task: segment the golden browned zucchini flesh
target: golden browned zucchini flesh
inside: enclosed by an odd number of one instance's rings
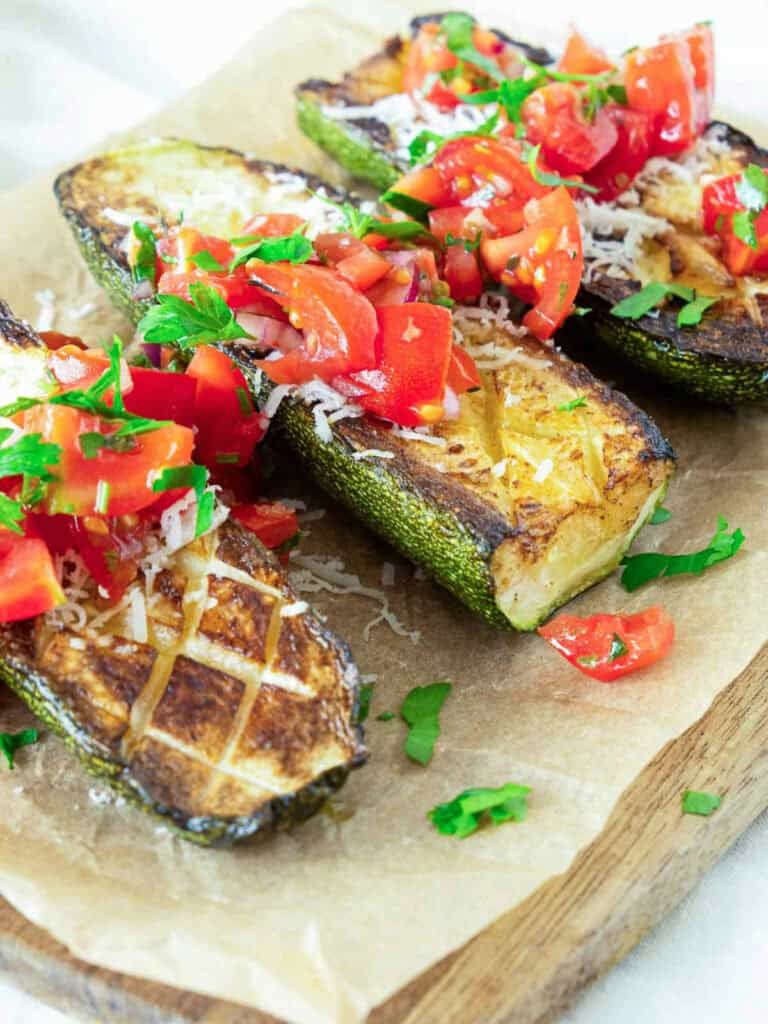
[[[347,647],[325,628],[291,588],[280,565],[252,534],[230,521],[175,551],[173,539],[184,528],[183,509],[163,520],[139,578],[116,608],[105,607],[76,554],[64,556],[62,568],[70,603],[38,619],[0,628],[0,676],[46,724],[59,733],[92,772],[188,838],[206,844],[241,839],[265,828],[285,826],[310,816],[365,758],[361,730],[356,723],[359,677]],[[22,367],[17,382],[27,395],[42,365],[39,339],[0,303],[0,365]]]

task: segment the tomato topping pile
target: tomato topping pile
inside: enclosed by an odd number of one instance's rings
[[[654,606],[638,613],[626,615],[597,614],[584,619],[564,612],[538,629],[538,633],[573,665],[585,674],[602,682],[612,682],[624,675],[655,663],[670,653],[674,638],[674,624],[667,612],[661,606]]]
[[[722,257],[731,274],[738,275],[768,273],[768,170],[751,164],[744,172],[723,177],[711,182],[704,187],[702,195],[703,224],[705,232],[720,238],[722,246]]]

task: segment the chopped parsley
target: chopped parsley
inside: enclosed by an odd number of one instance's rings
[[[436,830],[442,834],[464,838],[476,831],[480,827],[483,817],[487,814],[492,824],[497,825],[510,820],[518,822],[525,820],[528,810],[527,800],[531,787],[509,783],[498,788],[475,788],[467,789],[448,803],[438,805],[428,812],[427,816],[432,822]]]
[[[118,432],[113,434],[104,434],[96,432],[88,432],[80,435],[78,439],[81,451],[85,459],[91,460],[97,457],[100,451],[104,450],[121,454],[136,451],[137,445],[134,435],[129,434],[122,434]]]
[[[618,633],[614,633],[612,637],[611,646],[608,656],[608,663],[612,662],[625,655],[629,652],[626,644],[622,638]]]
[[[493,81],[501,81],[504,77],[495,63],[476,49],[473,39],[473,32],[475,21],[469,14],[456,12],[443,15],[440,25],[441,31],[445,34],[447,47],[452,52],[462,61],[470,63],[481,70]]]
[[[145,280],[154,286],[156,270],[156,238],[151,228],[143,222],[136,220],[131,227],[134,236],[140,243],[133,262],[132,271],[133,280],[137,283]]]
[[[393,712],[389,711],[385,711],[376,716],[378,721],[388,721],[393,720],[395,716]]]
[[[412,220],[427,224],[429,212],[434,209],[432,205],[409,195],[395,190],[389,190],[380,197],[380,201],[391,207],[407,214]]]
[[[671,511],[662,506],[657,506],[652,515],[649,521],[649,525],[659,525],[669,520],[672,515]]]
[[[359,689],[358,710],[358,723],[364,722],[368,717],[374,688],[374,684],[362,684]]]
[[[24,434],[11,444],[6,444],[14,432],[12,428],[1,428],[0,433],[0,479],[19,476],[23,478],[22,491],[22,500],[17,500],[0,491],[0,526],[20,535],[24,532],[21,524],[24,518],[24,505],[36,503],[31,499],[41,500],[44,490],[36,486],[37,483],[48,483],[54,479],[48,468],[60,462],[61,449],[59,445],[41,441],[41,434]]]
[[[232,260],[229,267],[230,272],[252,259],[256,259],[266,263],[287,262],[294,264],[306,263],[312,256],[314,251],[311,241],[304,236],[305,224],[298,231],[286,236],[260,238],[254,243],[249,245]]]
[[[624,567],[620,581],[627,591],[632,592],[644,584],[654,579],[683,574],[700,574],[709,567],[734,556],[745,542],[745,537],[740,528],[728,533],[728,522],[720,515],[717,530],[705,548],[694,553],[679,555],[670,555],[662,553],[643,553],[624,557],[621,563]]]
[[[185,466],[165,468],[152,485],[152,490],[157,493],[179,489],[192,489],[195,493],[197,500],[197,512],[195,536],[199,537],[209,529],[212,523],[215,498],[214,493],[206,489],[208,481],[208,470],[203,466],[190,464]]]
[[[732,224],[734,233],[739,239],[753,249],[757,249],[757,242],[755,230],[755,223],[758,216],[765,208],[768,203],[768,177],[760,166],[750,163],[744,170],[740,178],[735,185],[735,192],[737,197],[746,209],[733,214]]]
[[[553,187],[561,186],[579,189],[585,192],[595,194],[599,192],[598,188],[587,184],[579,180],[561,178],[559,175],[541,170],[537,164],[541,148],[541,143],[534,146],[527,146],[524,151],[524,157],[533,178],[540,184]]]
[[[714,811],[718,809],[722,802],[721,796],[701,791],[687,790],[683,793],[682,800],[682,810],[684,814],[692,814],[709,817]]]
[[[423,765],[428,764],[433,755],[434,745],[440,733],[439,713],[452,688],[452,683],[446,681],[415,688],[408,693],[399,712],[410,728],[405,745],[405,751],[408,757]]]
[[[212,254],[208,249],[204,249],[188,257],[189,261],[202,270],[220,272],[226,269]]]
[[[14,759],[15,752],[22,747],[36,743],[39,738],[39,732],[35,729],[26,729],[13,734],[0,732],[0,751],[4,756],[8,764],[8,768],[12,770],[15,768]]]
[[[467,239],[455,236],[450,232],[446,233],[445,242],[446,247],[450,247],[456,245],[462,245],[465,252],[470,253],[476,251],[480,246],[482,238],[482,233],[480,230],[476,235],[474,239]]]
[[[581,408],[587,406],[587,401],[586,397],[582,395],[570,401],[563,403],[557,407],[557,411],[564,412],[571,412],[578,408]]]
[[[402,240],[409,240],[419,236],[432,237],[429,231],[421,224],[412,220],[402,221],[382,221],[371,214],[365,213],[353,204],[348,202],[338,203],[314,191],[312,194],[336,209],[342,216],[343,229],[351,233],[357,238],[364,238],[367,234],[374,233],[387,237]]]
[[[251,337],[237,322],[233,312],[221,296],[213,287],[198,282],[190,285],[191,303],[176,295],[159,294],[155,305],[151,306],[138,325],[138,329],[144,336],[145,342],[156,344],[173,344],[184,350],[199,344]]]
[[[684,286],[653,281],[643,287],[633,294],[628,296],[612,307],[610,311],[612,315],[626,319],[639,319],[669,296],[673,296],[682,300],[684,304],[678,313],[677,322],[678,327],[694,326],[701,321],[703,313],[711,306],[719,301],[718,297],[699,296],[695,290]]]

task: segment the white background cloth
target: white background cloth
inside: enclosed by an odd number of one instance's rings
[[[301,0],[217,0],[215,5],[192,4],[189,0],[0,0],[0,188],[10,187],[95,143],[104,134],[130,125],[210,74],[262,26],[287,8],[302,6]],[[675,912],[565,1016],[563,1024],[764,1024],[768,1021],[768,816],[763,815]],[[714,16],[718,56],[718,99],[722,112],[741,112],[735,123],[745,127],[767,122],[765,52],[768,4],[763,0],[714,5],[710,1],[680,0],[674,5],[658,0],[644,0],[641,7],[609,4],[602,0],[580,0],[579,5],[553,0],[525,16],[527,23],[537,18],[545,29],[566,25],[576,14],[580,28],[614,52],[654,40],[657,35]],[[69,1018],[40,1005],[0,980],[0,1017],[5,1024],[61,1024]],[[363,18],[365,9],[383,6],[357,2],[353,14]],[[311,73],[311,68],[300,67],[296,79]],[[33,237],[18,243],[35,246]]]

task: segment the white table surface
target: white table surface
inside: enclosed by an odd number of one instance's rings
[[[128,0],[0,0],[0,188],[10,187],[95,143],[103,134],[134,122],[204,78],[233,54],[247,37],[287,7],[301,7],[301,0],[219,0],[215,5],[193,5],[187,0]],[[737,843],[681,906],[565,1016],[562,1024],[767,1024],[768,1020],[768,815],[764,815]],[[703,18],[715,17],[718,48],[719,96],[729,107],[765,117],[765,45],[768,7],[763,0],[733,3],[725,10],[708,2],[644,0],[640,25],[637,8],[610,7],[602,0],[581,0],[577,8],[560,0],[552,0],[536,13],[544,25],[566,24],[577,13],[580,27],[616,51]],[[0,981],[0,1019],[5,1024],[62,1024],[68,1019]],[[383,4],[355,3],[356,15],[369,6],[374,14]]]

